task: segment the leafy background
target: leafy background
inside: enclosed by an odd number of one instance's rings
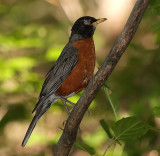
[[[134,5],[135,0],[130,1],[108,0],[92,0],[87,1],[81,0],[72,0],[68,1],[64,0],[56,1],[58,0],[1,0],[0,3],[0,155],[3,156],[30,156],[47,156],[51,155],[56,143],[62,132],[63,122],[67,119],[67,115],[60,101],[54,104],[42,118],[38,123],[26,147],[22,148],[21,143],[28,126],[33,116],[31,112],[36,103],[45,75],[52,66],[58,57],[64,46],[68,41],[71,26],[78,17],[85,15],[90,15],[96,17],[107,17],[107,21],[99,26],[96,31],[94,37],[96,47],[97,61],[97,69],[102,64],[104,59],[120,33]],[[159,132],[160,124],[160,82],[160,62],[160,5],[159,0],[153,0],[150,4],[137,31],[135,36],[131,43],[107,82],[96,97],[89,109],[90,114],[86,114],[82,122],[76,142],[72,150],[71,155],[76,156],[99,155],[103,155],[146,156],[156,156],[160,155],[160,136]],[[79,98],[81,94],[71,97],[71,101],[76,102]]]

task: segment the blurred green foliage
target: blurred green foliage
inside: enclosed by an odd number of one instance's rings
[[[15,0],[2,0],[0,3],[0,131],[2,135],[0,135],[0,155],[18,155],[33,155],[46,156],[51,155],[53,149],[62,131],[57,127],[63,127],[62,123],[68,117],[60,101],[54,104],[38,124],[41,129],[35,130],[28,144],[28,148],[23,149],[19,147],[23,138],[32,116],[31,112],[36,103],[36,100],[40,91],[45,75],[57,59],[68,39],[68,30],[70,27],[68,20],[65,15],[59,15],[56,3],[52,5],[46,1],[30,0],[25,0],[21,1]],[[160,70],[159,66],[160,62],[160,24],[159,20],[160,12],[160,5],[159,0],[153,0],[146,12],[143,20],[137,32],[135,37],[129,46],[125,54],[113,72],[107,83],[109,87],[105,85],[92,103],[89,117],[86,115],[81,124],[81,130],[71,154],[75,156],[78,150],[77,147],[82,150],[86,151],[91,155],[102,155],[107,147],[113,147],[108,149],[105,155],[119,155],[130,156],[147,155],[154,150],[160,155],[160,145],[158,128],[160,128],[159,120],[160,114]],[[140,136],[138,139],[127,141],[120,139],[121,146],[115,140],[111,145],[112,138],[105,134],[110,132],[114,137],[124,132],[128,127],[132,127],[133,123],[138,123],[136,128],[140,131],[127,131],[127,137]],[[147,48],[141,42],[147,33],[153,35],[149,36],[154,43],[154,48]],[[102,46],[106,49],[106,45],[102,45],[102,40],[105,40],[98,31],[95,37],[96,45]],[[69,99],[76,103],[82,93],[81,93]],[[134,119],[130,117],[122,119],[127,116],[137,116]],[[99,121],[103,121],[102,127],[100,126]],[[146,128],[145,123],[151,127]],[[42,148],[37,148],[42,143]],[[150,46],[150,40],[146,43]],[[30,148],[35,149],[30,152]],[[82,4],[87,6],[87,3]],[[103,60],[98,61],[103,63]]]

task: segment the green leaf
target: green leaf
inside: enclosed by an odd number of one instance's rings
[[[105,131],[107,134],[109,138],[113,138],[113,135],[111,133],[107,124],[104,120],[103,118],[101,121],[100,119],[100,123],[102,127]]]
[[[113,129],[115,136],[115,140],[119,140],[126,141],[134,140],[144,135],[149,129],[148,125],[142,120],[138,119],[135,117],[126,117],[128,118],[124,118],[116,122],[114,127]]]
[[[160,117],[160,107],[154,107],[153,110],[155,116]]]
[[[84,151],[89,153],[90,155],[94,155],[95,153],[95,149],[92,147],[81,141],[76,140],[78,141],[75,142],[75,146],[80,149]]]

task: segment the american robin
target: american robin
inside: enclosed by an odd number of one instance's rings
[[[48,73],[47,72],[46,78],[43,84],[42,89],[39,96],[38,101],[33,111],[35,114],[30,124],[23,141],[21,146],[25,146],[37,122],[40,118],[51,106],[54,103],[61,98],[64,101],[68,101],[67,98],[72,96],[84,89],[88,84],[92,77],[94,71],[95,65],[95,49],[94,45],[93,36],[96,26],[100,23],[105,21],[106,18],[95,19],[95,17],[85,16],[78,19],[74,24],[71,30],[71,35],[67,44],[62,51],[62,52],[54,65]]]

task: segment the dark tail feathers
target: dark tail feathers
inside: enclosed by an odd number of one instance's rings
[[[36,125],[36,124],[40,117],[39,115],[35,115],[32,120],[27,131],[22,143],[23,148],[26,144],[33,130]]]
[[[39,106],[41,107],[37,107],[35,116],[33,118],[30,124],[25,136],[23,141],[22,144],[23,148],[25,146],[33,130],[36,125],[36,124],[40,118],[50,107],[52,103],[44,103],[46,104]]]

